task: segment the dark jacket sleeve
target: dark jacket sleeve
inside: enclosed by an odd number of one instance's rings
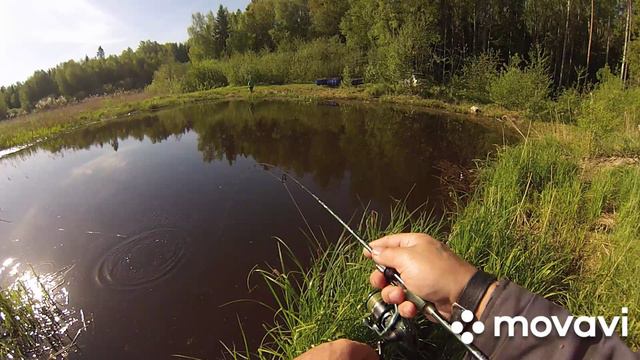
[[[552,317],[556,315],[560,323],[564,324],[570,315],[567,310],[507,280],[501,280],[491,297],[480,320],[486,326],[483,333],[475,336],[474,344],[491,359],[499,360],[508,359],[541,359],[545,360],[564,359],[640,359],[640,354],[632,352],[622,340],[615,334],[608,337],[603,334],[602,328],[597,324],[596,337],[582,338],[577,336],[573,330],[573,321],[566,336],[562,337],[553,329],[549,335],[543,338],[532,336],[530,332],[526,338],[522,336],[522,326],[517,322],[515,326],[515,336],[507,336],[509,326],[504,322],[499,322],[502,336],[498,337],[494,336],[494,326],[496,322],[496,317],[503,316],[515,317],[522,316],[528,320],[530,325],[531,320],[538,316]],[[537,328],[544,329],[544,323]],[[616,330],[621,329],[619,324]]]

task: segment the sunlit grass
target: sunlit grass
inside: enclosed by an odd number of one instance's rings
[[[622,306],[629,307],[629,337],[625,340],[632,348],[640,345],[639,321],[637,316],[640,297],[636,277],[640,270],[640,248],[637,242],[640,231],[640,169],[636,167],[607,168],[585,171],[583,153],[576,148],[567,147],[554,136],[527,140],[520,145],[500,150],[495,159],[485,164],[481,171],[471,198],[450,217],[450,234],[440,234],[439,228],[420,211],[411,216],[401,204],[395,208],[388,226],[384,227],[370,217],[361,224],[360,230],[369,240],[391,233],[414,231],[440,235],[456,253],[476,265],[501,277],[506,277],[580,315],[620,316]],[[376,338],[360,323],[365,313],[362,302],[369,289],[367,277],[373,265],[361,256],[361,250],[353,240],[343,237],[337,243],[328,245],[314,257],[310,267],[305,268],[287,248],[284,241],[279,244],[282,257],[292,261],[283,261],[277,269],[258,270],[271,290],[276,304],[274,323],[266,326],[267,334],[259,349],[230,350],[231,358],[290,359],[318,344],[341,337],[372,343]],[[430,358],[447,358],[459,354],[455,342],[440,331],[427,332],[423,349]]]
[[[62,285],[64,281],[64,276],[66,272],[62,271],[50,274],[39,275],[31,268],[24,270],[19,263],[15,262],[11,259],[6,259],[0,268],[0,274],[5,273],[5,280],[9,279],[9,284],[4,286],[0,285],[0,359],[52,358],[56,359],[65,358],[74,350],[75,341],[81,331],[85,330],[86,323],[82,314],[76,314],[68,305],[68,294]]]

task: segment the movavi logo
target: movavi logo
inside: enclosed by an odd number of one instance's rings
[[[615,332],[619,327],[621,337],[628,337],[628,308],[624,306],[621,310],[622,316],[615,316],[609,321],[603,316],[570,316],[561,319],[557,316],[539,316],[529,319],[522,316],[495,316],[494,321],[493,335],[497,337],[505,336],[512,337],[524,337],[533,336],[539,338],[544,338],[552,334],[564,337],[570,333],[582,338],[594,338],[598,336],[597,331],[600,328],[606,337],[614,336]],[[455,321],[451,325],[453,332],[460,335],[462,341],[466,344],[473,343],[474,335],[480,335],[486,330],[484,323],[478,321],[472,322],[471,331],[463,331],[473,320],[475,316],[468,310],[461,315],[462,322]]]

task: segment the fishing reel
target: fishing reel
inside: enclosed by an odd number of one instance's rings
[[[397,344],[398,351],[407,358],[414,358],[411,356],[417,352],[417,344],[418,330],[415,321],[401,317],[398,310],[398,306],[394,304],[387,304],[383,299],[380,290],[374,290],[368,296],[366,302],[366,308],[369,314],[363,321],[366,326],[377,334],[379,338],[377,345],[378,354],[382,357],[383,348],[386,344],[393,343]]]

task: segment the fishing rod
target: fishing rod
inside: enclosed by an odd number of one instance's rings
[[[468,344],[463,341],[461,335],[454,331],[450,323],[439,313],[434,304],[423,299],[409,290],[397,270],[374,262],[376,269],[382,273],[388,282],[403,289],[406,300],[412,302],[420,313],[426,314],[432,317],[452,335],[456,338],[475,359],[480,360],[488,360],[488,357],[472,344]],[[297,179],[283,170],[279,169],[282,173],[281,181],[286,188],[287,186],[286,181],[290,179],[306,193],[310,196],[336,220],[341,224],[346,231],[350,234],[371,254],[374,249],[360,236],[321,199]],[[389,332],[398,318],[397,313],[397,306],[395,306],[395,314],[391,314],[391,318],[382,319],[383,314],[389,314],[389,312],[382,312],[376,304],[382,303],[381,298],[370,295],[366,305],[372,310],[373,315],[377,315],[380,319],[386,321],[379,321],[377,327],[372,323],[366,324],[380,335]],[[262,163],[261,165],[273,169],[278,169],[274,165]]]

